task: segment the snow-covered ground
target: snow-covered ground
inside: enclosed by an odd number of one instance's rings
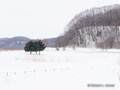
[[[67,48],[66,51],[56,51],[56,49],[52,48],[47,48],[45,51],[41,52],[41,55],[37,55],[34,52],[31,56],[29,53],[22,51],[0,51],[0,90],[119,90],[120,88],[120,82],[119,77],[120,79],[120,50],[115,50],[115,49],[104,51],[98,49],[80,48],[75,51],[73,49]]]

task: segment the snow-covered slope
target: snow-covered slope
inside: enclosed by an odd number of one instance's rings
[[[66,51],[57,51],[53,48],[47,48],[45,51],[41,52],[41,55],[36,55],[34,52],[32,56],[30,54],[23,51],[0,51],[0,90],[97,90],[119,90],[120,88],[120,79],[119,81],[120,75],[120,50],[113,50],[103,51],[99,49],[80,48],[75,51],[69,48],[66,49]],[[94,84],[100,85],[99,87],[95,87],[89,86],[91,87],[87,86]],[[109,87],[105,85],[107,84],[111,85],[112,83],[113,87]]]
[[[17,37],[9,38],[5,39],[7,38],[3,39],[5,38],[1,39],[0,40],[0,49],[10,48],[15,49],[23,49],[25,45],[30,39],[26,37],[19,36]]]

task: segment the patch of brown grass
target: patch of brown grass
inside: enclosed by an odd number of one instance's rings
[[[5,49],[1,49],[0,51],[10,51],[21,50],[25,50],[23,49],[19,49],[11,48],[7,48]]]

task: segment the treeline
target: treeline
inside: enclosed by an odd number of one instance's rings
[[[64,34],[58,37],[57,37],[56,41],[56,45],[54,46],[58,49],[57,50],[61,47],[63,47],[64,50],[66,46],[73,46],[74,50],[75,48],[75,46],[82,47],[96,47],[105,49],[106,48],[120,48],[120,28],[119,30],[120,22],[120,5],[114,5],[112,6],[107,6],[100,8],[93,8],[89,10],[87,10],[75,16],[68,24],[65,28],[65,30]]]
[[[26,52],[30,52],[31,55],[33,53],[31,52],[36,52],[37,55],[38,50],[40,55],[40,51],[43,51],[46,47],[44,43],[41,41],[39,40],[35,41],[37,40],[33,41],[32,40],[27,43],[26,44],[24,48],[24,49]]]

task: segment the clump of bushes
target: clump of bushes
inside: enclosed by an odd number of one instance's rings
[[[24,48],[24,49],[26,52],[30,52],[31,55],[33,53],[31,52],[36,52],[36,55],[38,51],[40,56],[40,51],[43,51],[46,47],[44,43],[40,40],[34,41],[30,40],[32,41],[27,42]]]

